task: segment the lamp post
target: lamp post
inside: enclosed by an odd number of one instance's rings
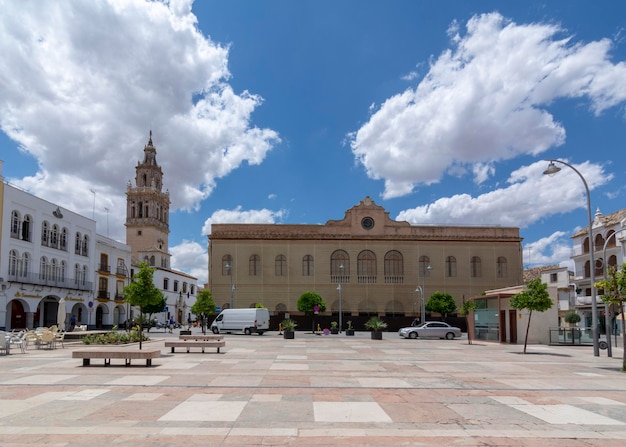
[[[339,333],[343,332],[342,331],[342,286],[343,274],[344,266],[342,262],[339,267],[340,271],[340,280],[338,285],[339,297]]]
[[[231,264],[226,264],[225,268],[228,270],[230,278],[230,297],[229,308],[233,309],[233,297],[234,287],[233,283],[232,266]]]
[[[553,175],[557,173],[562,169],[554,164],[557,163],[564,165],[572,169],[579,176],[583,183],[585,188],[587,201],[588,225],[588,233],[590,248],[590,272],[591,290],[592,332],[594,356],[599,356],[599,340],[597,315],[598,315],[595,284],[595,270],[594,247],[591,207],[590,194],[587,182],[581,173],[572,165],[563,161],[554,159],[544,161],[549,161],[548,168],[542,173],[545,175]]]
[[[605,308],[605,320],[607,343],[607,356],[612,358],[612,353],[611,342],[610,338],[612,329],[611,324],[610,311],[608,303],[605,302],[604,306]],[[603,276],[606,281],[607,277],[607,265],[606,252],[608,243],[610,239],[614,237],[617,244],[617,231],[608,236],[604,243],[603,250]]]
[[[421,298],[420,319],[421,323],[425,323],[425,311],[426,313],[425,304],[425,278],[429,273],[432,269],[432,266],[430,264],[425,267],[422,277],[422,286],[417,288],[419,288],[421,292]]]

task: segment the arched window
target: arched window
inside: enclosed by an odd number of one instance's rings
[[[261,274],[261,263],[260,256],[256,254],[254,254],[250,256],[249,261],[249,275],[252,276],[257,276]]]
[[[87,256],[89,255],[88,251],[89,245],[89,236],[87,235],[85,235],[83,241],[83,245],[82,254],[83,256]]]
[[[86,285],[86,281],[88,277],[88,274],[87,265],[84,265],[82,271],[82,283],[80,283],[84,286]]]
[[[446,276],[449,277],[456,277],[457,275],[457,269],[456,258],[452,256],[447,256],[445,265],[446,271]]]
[[[482,276],[481,265],[481,258],[476,256],[475,256],[471,258],[471,277],[477,278]]]
[[[605,240],[602,234],[596,234],[594,244],[594,246],[598,248],[602,248],[604,245]]]
[[[422,278],[430,276],[430,272],[431,268],[430,258],[427,256],[420,256],[419,261],[419,274],[420,278]]]
[[[58,262],[54,257],[51,261],[50,270],[50,278],[51,280],[56,282],[58,279],[58,266],[57,262]]]
[[[19,211],[13,210],[11,216],[11,226],[10,237],[15,238],[19,238],[20,232],[20,228],[21,220]]]
[[[228,276],[232,275],[233,262],[232,257],[231,255],[227,254],[222,256],[222,276]]]
[[[42,245],[47,246],[49,245],[49,238],[50,236],[49,231],[50,233],[49,225],[47,221],[42,222],[42,228],[41,243]]]
[[[155,257],[153,254],[150,258],[150,260],[149,265],[151,266],[155,266]]]
[[[502,278],[506,277],[508,276],[507,265],[507,260],[506,258],[501,256],[497,258],[497,277]]]
[[[589,239],[587,236],[583,241],[583,253],[589,253]]]
[[[376,256],[371,250],[365,250],[360,252],[357,258],[357,277],[359,283],[376,283],[377,277],[377,273]]]
[[[59,281],[65,284],[66,276],[67,265],[65,261],[61,261],[59,271]]]
[[[27,277],[29,273],[30,269],[30,256],[27,252],[22,254],[22,258],[21,265],[19,271],[19,275],[22,277]]]
[[[286,256],[281,254],[281,255],[276,256],[275,261],[275,276],[286,276],[287,274],[287,263]]]
[[[330,271],[331,278],[331,282],[342,283],[348,283],[350,276],[350,262],[348,254],[343,250],[337,250],[331,254]]]
[[[81,269],[79,264],[77,262],[74,267],[74,283],[77,285],[79,285],[81,281]]]
[[[75,254],[79,255],[81,254],[82,246],[82,236],[80,232],[77,232],[75,238]]]
[[[391,284],[398,283],[396,284],[403,283],[403,257],[400,252],[395,250],[391,250],[385,254],[384,263],[384,267],[385,283]]]
[[[58,225],[54,224],[52,227],[50,242],[50,246],[54,248],[58,248],[59,229]]]
[[[61,231],[60,238],[60,249],[64,251],[67,251],[67,243],[68,233],[68,229],[64,227]]]
[[[39,278],[42,280],[47,280],[49,276],[49,266],[47,258],[43,255],[40,259],[40,269]]]
[[[302,276],[313,276],[314,274],[314,260],[312,255],[306,255],[303,257],[302,264]]]
[[[25,241],[31,242],[32,241],[31,230],[31,226],[32,220],[31,216],[27,215],[23,219],[22,224],[21,239]]]
[[[17,251],[12,249],[9,253],[9,268],[8,272],[9,276],[17,276],[18,272],[18,263],[19,255]]]

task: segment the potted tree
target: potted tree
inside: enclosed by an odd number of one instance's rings
[[[348,321],[347,322],[347,328],[345,332],[346,334],[346,336],[354,336],[355,334],[354,328],[353,328],[351,319]]]
[[[581,321],[581,316],[577,313],[572,311],[567,313],[564,318],[565,322],[569,324],[571,328],[572,327],[575,327],[577,323]]]
[[[382,330],[387,328],[387,323],[377,316],[372,316],[365,324],[366,329],[371,330],[371,339],[376,340],[382,340]]]
[[[297,326],[296,322],[290,319],[285,319],[281,324],[283,332],[283,335],[284,339],[294,339],[295,337],[295,327]]]
[[[330,328],[331,335],[332,334],[338,334],[339,330],[338,327],[338,323],[335,321],[331,321]]]

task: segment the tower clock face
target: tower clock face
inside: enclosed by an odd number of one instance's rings
[[[364,217],[361,222],[361,224],[363,228],[368,230],[374,227],[374,220],[370,217]]]

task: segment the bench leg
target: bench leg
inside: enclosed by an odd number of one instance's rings
[[[110,366],[111,359],[109,359],[105,358],[104,361],[104,366]]]
[[[175,352],[175,348],[173,347],[171,347],[171,353],[174,353]]]
[[[90,359],[88,358],[83,358],[83,366],[89,366],[90,364]]]
[[[146,367],[148,367],[152,365],[151,359],[147,358],[149,359],[146,359]]]
[[[131,360],[130,358],[126,358],[125,361],[125,366],[127,367],[131,365]]]
[[[220,347],[217,347],[217,353],[220,353]]]

